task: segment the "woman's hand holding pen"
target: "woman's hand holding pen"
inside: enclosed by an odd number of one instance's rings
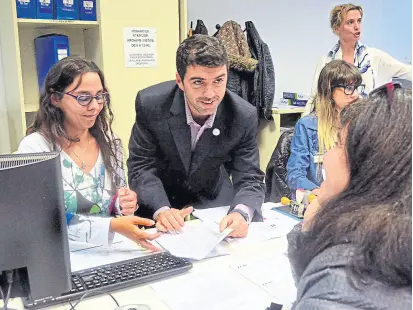
[[[124,215],[133,215],[134,213],[137,209],[137,194],[129,188],[123,187],[118,190],[119,200],[119,204],[121,208],[121,213]]]
[[[110,231],[118,233],[134,241],[143,247],[152,251],[160,251],[162,250],[150,243],[150,241],[155,239],[159,237],[161,233],[151,234],[138,228],[138,225],[148,226],[152,226],[156,223],[152,220],[135,216],[124,216],[120,217],[111,219],[110,224]]]

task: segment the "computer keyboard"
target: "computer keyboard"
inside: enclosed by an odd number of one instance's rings
[[[165,252],[129,260],[101,266],[72,273],[72,290],[59,296],[51,297],[45,299],[37,300],[25,299],[23,300],[25,308],[32,309],[36,309],[80,299],[86,292],[99,290],[107,292],[113,290],[145,283],[172,275],[184,272],[192,268],[192,264],[187,260],[173,256],[169,253]]]

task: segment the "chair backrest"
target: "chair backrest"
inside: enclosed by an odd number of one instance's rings
[[[281,197],[290,195],[290,190],[287,183],[287,168],[286,168],[289,156],[290,156],[290,146],[294,131],[294,128],[289,128],[282,133],[280,137],[274,150],[269,163],[266,170],[266,175],[265,179],[266,189],[265,202],[280,202]]]

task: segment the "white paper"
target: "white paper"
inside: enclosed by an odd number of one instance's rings
[[[230,206],[224,206],[220,207],[217,207],[205,209],[196,209],[191,213],[196,217],[204,222],[211,222],[219,224],[222,219],[222,218],[226,216],[229,210]]]
[[[277,220],[282,220],[282,222],[287,223],[293,226],[300,222],[302,220],[291,215],[284,213],[286,212],[277,211],[276,209],[282,206],[284,206],[280,203],[264,203],[262,207],[262,211],[264,219],[264,222],[268,221]]]
[[[258,242],[275,238],[286,236],[298,222],[298,221],[273,210],[271,209],[282,205],[278,203],[264,203],[262,206],[263,222],[253,222],[249,224],[248,236],[244,238],[229,238],[225,239],[230,243],[249,243]],[[212,223],[219,224],[223,217],[226,216],[229,210],[229,206],[220,207],[205,209],[198,209],[194,210],[193,215],[206,223]]]
[[[134,242],[120,235],[116,234],[111,246],[98,246],[91,244],[79,242],[69,242],[71,267],[72,272],[118,262],[145,256],[153,254],[154,253],[140,247]]]
[[[226,216],[229,210],[229,206],[218,207],[205,209],[195,209],[192,214],[204,222],[210,222],[214,223],[219,224],[224,216]],[[287,216],[285,216],[271,209],[282,206],[282,203],[278,203],[268,202],[263,204],[261,208],[264,222],[270,221],[275,219],[276,220],[280,220],[297,224],[298,221]]]
[[[250,223],[248,230],[248,235],[243,238],[228,238],[225,240],[229,243],[255,243],[286,236],[292,229],[296,223],[288,222],[284,222],[281,220],[276,221],[272,220],[268,220],[264,222],[254,222]]]
[[[227,229],[220,233],[217,224],[213,229],[211,226],[201,222],[196,223],[196,225],[192,225],[187,222],[180,232],[172,232],[164,233],[155,241],[174,256],[200,260],[206,258],[233,229]]]
[[[241,310],[263,310],[270,305],[271,299],[267,294],[251,283],[247,281],[233,270],[227,267],[221,267],[199,272],[191,271],[190,273],[152,284],[151,285],[158,295],[168,306],[172,310],[226,310],[230,309]]]
[[[291,270],[288,258],[284,255],[274,255],[274,256],[253,261],[242,262],[237,264],[231,265],[232,268],[251,281],[269,293],[285,306],[291,306],[294,301],[295,301],[297,292]]]
[[[125,67],[130,68],[157,67],[157,56],[156,28],[152,28],[125,27],[123,32],[124,36],[124,55]]]

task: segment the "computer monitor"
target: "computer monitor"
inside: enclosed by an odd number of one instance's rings
[[[24,154],[0,155],[0,275],[0,284],[5,295],[8,289],[8,284],[5,272],[13,270],[14,275],[11,293],[11,297],[24,297],[29,296],[34,299],[41,299],[52,295],[57,296],[71,290],[71,275],[69,250],[64,201],[63,185],[59,153],[38,153],[36,154]]]

